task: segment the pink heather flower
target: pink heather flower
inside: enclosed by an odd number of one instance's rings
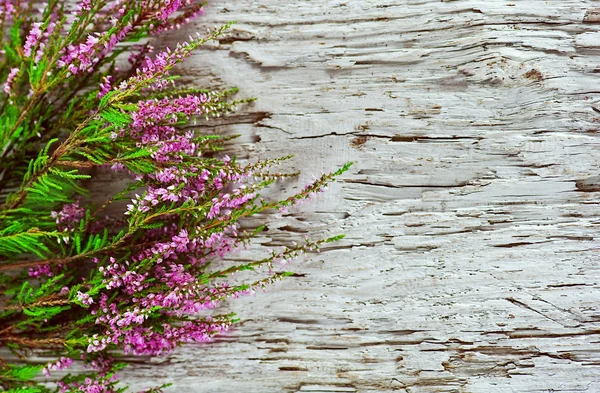
[[[116,172],[118,172],[126,169],[125,165],[124,165],[121,163],[115,163],[109,168],[112,170]]]
[[[97,48],[94,48],[99,41],[99,38],[95,36],[89,35],[86,40],[86,41],[76,46],[74,45],[69,45],[66,49],[65,53],[57,63],[58,67],[66,67],[73,76],[81,72],[87,72],[92,70],[94,65],[100,60],[96,56]]]
[[[173,241],[171,245],[174,248],[179,252],[183,252],[188,251],[187,249],[187,245],[190,241],[188,237],[188,232],[185,230],[181,230],[180,233],[172,238]]]
[[[6,21],[10,21],[14,15],[16,11],[16,9],[14,5],[15,4],[15,0],[0,0],[0,17],[4,19]]]
[[[42,369],[42,373],[46,376],[50,376],[51,375],[50,371],[59,371],[67,368],[71,366],[73,362],[73,359],[66,357],[62,357],[60,358],[54,362],[49,363]]]
[[[39,277],[45,276],[50,277],[54,276],[51,270],[50,265],[46,264],[42,265],[38,265],[38,266],[34,268],[30,268],[28,273],[30,277],[41,278]]]
[[[64,393],[68,392],[70,388],[68,384],[62,381],[58,381],[57,384],[57,385],[59,389],[58,393]]]
[[[128,33],[134,28],[130,24],[123,27],[117,32],[109,36],[107,31],[101,34],[97,33],[93,35],[89,35],[85,41],[77,45],[69,45],[65,50],[63,55],[57,63],[60,68],[66,67],[71,75],[76,75],[82,72],[92,72],[95,68],[96,64],[109,53],[113,50],[116,45],[125,38]]]
[[[97,96],[98,98],[102,98],[104,96],[110,91],[111,87],[111,83],[112,75],[111,77],[110,75],[103,78],[103,82],[100,85],[100,90]]]
[[[182,0],[163,0],[161,6],[159,10],[156,14],[157,19],[163,22],[167,20],[170,16],[180,8],[182,4]]]
[[[109,339],[105,337],[100,338],[99,339],[98,334],[94,334],[92,337],[88,337],[88,344],[87,351],[88,353],[97,352],[101,351],[107,347],[109,343]]]
[[[132,353],[136,355],[159,355],[164,352],[168,352],[175,348],[179,343],[198,342],[207,342],[211,340],[211,336],[227,330],[229,326],[224,324],[220,324],[188,321],[177,327],[167,324],[163,324],[163,333],[161,334],[148,328],[138,327],[133,328],[124,332],[123,342],[125,347],[125,353]]]
[[[85,368],[90,368],[101,373],[106,373],[110,370],[111,366],[113,363],[114,359],[110,357],[100,356],[99,357],[91,361],[84,365]]]
[[[83,292],[78,291],[77,294],[77,299],[85,306],[89,306],[94,303],[94,300],[87,294],[81,293]]]
[[[134,267],[129,265],[129,261],[121,264],[117,263],[114,257],[109,258],[110,263],[106,266],[100,266],[98,271],[102,272],[105,278],[102,282],[106,284],[107,289],[119,288],[123,287],[123,291],[129,295],[132,295],[136,292],[144,290],[147,286],[144,281],[148,273],[144,274],[140,274],[136,272]]]
[[[105,375],[100,374],[94,379],[87,377],[82,383],[73,382],[69,384],[62,382],[63,381],[58,382],[59,389],[59,393],[73,392],[92,393],[114,393],[115,391],[113,387],[111,386],[118,377],[114,374],[109,377]]]
[[[58,226],[61,231],[70,231],[74,230],[76,224],[78,224],[85,216],[85,208],[79,206],[79,201],[69,204],[65,204],[59,212],[55,211],[51,211],[51,216],[56,219]]]
[[[40,23],[34,23],[32,28],[26,40],[24,47],[24,53],[25,57],[31,57],[33,48],[37,46],[38,48],[35,55],[34,62],[37,65],[42,58],[45,50],[48,38],[53,32],[56,25],[56,21],[51,21],[43,33],[40,28],[43,25]],[[57,16],[56,12],[51,16],[54,18],[58,17]]]
[[[198,33],[198,42],[186,43],[178,43],[175,50],[166,49],[166,51],[157,54],[153,60],[146,56],[144,64],[136,70],[136,74],[127,81],[123,81],[120,87],[123,91],[130,86],[143,82],[152,81],[146,88],[160,90],[167,86],[167,81],[163,78],[169,74],[169,70],[189,56],[194,48],[198,46],[201,39]],[[164,79],[156,78],[160,76]]]
[[[77,4],[76,10],[76,15],[81,15],[82,13],[82,11],[90,11],[91,9],[91,0],[83,0]]]
[[[237,195],[235,195],[240,193],[238,189],[236,194],[234,191],[234,196],[227,194],[222,195],[220,199],[215,198],[211,201],[213,203],[207,216],[208,220],[214,218],[222,214],[226,216],[230,215],[232,210],[234,210],[239,207],[252,200],[256,197],[256,194],[252,193]]]
[[[35,22],[37,23],[33,23],[32,27],[27,37],[23,48],[23,52],[25,57],[30,57],[32,53],[32,49],[40,43],[40,39],[42,38],[42,34],[41,27],[44,24],[40,22]]]
[[[172,19],[166,20],[159,26],[154,29],[150,34],[156,35],[164,32],[170,30],[179,29],[183,24],[187,24],[192,19],[196,17],[204,14],[204,9],[202,8],[202,4],[194,4],[193,6],[187,9],[180,15]]]
[[[179,120],[177,115],[183,116],[188,118],[194,116],[205,116],[210,112],[207,105],[212,100],[205,94],[190,95],[173,99],[169,98],[141,101],[138,103],[139,109],[133,114],[130,129],[131,136],[144,144],[155,143],[159,141],[184,143],[192,137],[194,133],[187,133],[174,140],[173,138],[177,133],[174,124]]]
[[[128,24],[116,33],[110,36],[109,40],[103,40],[105,41],[104,45],[104,49],[102,51],[98,56],[102,58],[112,51],[117,44],[122,41],[133,28],[132,24]]]
[[[9,95],[10,95],[13,81],[17,75],[19,71],[19,68],[12,68],[9,73],[6,81],[4,85],[4,92]]]

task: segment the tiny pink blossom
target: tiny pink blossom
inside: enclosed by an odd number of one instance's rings
[[[19,68],[12,68],[9,73],[3,89],[6,94],[10,95],[13,81],[17,75],[19,71]]]

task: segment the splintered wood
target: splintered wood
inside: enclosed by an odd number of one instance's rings
[[[349,160],[356,162],[347,175],[312,202],[290,212],[257,217],[248,226],[267,219],[268,230],[259,239],[254,254],[298,240],[345,233],[348,237],[306,260],[287,267],[298,274],[253,297],[230,302],[243,322],[213,345],[190,346],[163,358],[125,370],[126,379],[141,388],[172,381],[172,392],[266,393],[273,392],[512,392],[600,392],[600,272],[598,260],[600,217],[600,115],[595,103],[600,102],[600,10],[583,0],[535,1],[357,0],[353,1],[213,0],[196,26],[199,31],[234,19],[238,22],[224,38],[198,52],[180,72],[191,84],[216,83],[240,87],[240,96],[259,98],[236,115],[213,124],[215,131],[241,135],[234,155],[250,160],[296,154],[284,169],[303,171],[299,180],[281,182],[273,195],[289,195],[320,172],[334,170]],[[184,40],[194,29],[188,28],[173,39]]]

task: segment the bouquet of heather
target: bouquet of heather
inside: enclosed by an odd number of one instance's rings
[[[229,26],[217,28],[170,49],[155,51],[148,38],[180,26],[202,13],[202,5],[192,0],[84,0],[72,9],[57,0],[42,4],[24,0],[0,0],[1,79],[4,83],[0,98],[0,351],[20,360],[11,362],[0,358],[0,390],[15,392],[119,392],[125,390],[114,374],[124,364],[124,355],[159,355],[185,343],[205,342],[235,323],[235,316],[218,312],[222,300],[251,292],[287,275],[273,267],[274,262],[286,261],[338,237],[293,246],[244,265],[226,261],[227,255],[246,245],[261,228],[246,232],[239,230],[239,219],[270,209],[280,209],[294,205],[322,189],[349,166],[317,179],[298,194],[282,200],[264,201],[258,192],[283,176],[270,170],[284,158],[242,164],[218,153],[228,138],[202,133],[202,119],[224,115],[249,100],[232,100],[234,90],[220,91],[179,86],[170,71],[204,43],[221,35]],[[102,171],[117,171],[128,184],[110,195],[89,195],[89,186]],[[232,274],[244,270],[252,270],[265,266],[245,283],[229,281]],[[42,353],[55,359],[43,364],[27,362],[31,355]]]

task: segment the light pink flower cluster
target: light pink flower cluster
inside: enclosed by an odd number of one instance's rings
[[[42,58],[48,41],[49,36],[53,33],[56,26],[56,22],[51,20],[43,32],[40,28],[44,25],[40,22],[33,23],[32,27],[27,37],[23,50],[24,56],[28,58],[32,56],[32,52],[34,48],[38,48],[35,55],[34,62],[37,65]],[[56,18],[56,14],[54,14],[52,18]]]
[[[83,12],[92,10],[91,9],[91,4],[92,0],[82,0],[77,4],[76,9],[76,15],[78,16],[82,14]]]
[[[67,368],[71,366],[74,360],[68,357],[62,357],[53,362],[49,363],[42,369],[42,373],[47,377],[51,375],[51,371],[59,371]]]
[[[136,198],[132,200],[132,204],[128,204],[126,215],[138,212],[144,213],[150,211],[151,207],[163,202],[176,202],[180,200],[181,196],[176,190],[175,192],[176,186],[172,185],[165,188],[158,188],[150,187],[144,196],[136,194]]]
[[[248,202],[253,200],[257,195],[253,193],[242,193],[240,189],[236,189],[230,194],[226,193],[217,198],[213,198],[211,207],[206,217],[212,219],[220,215],[229,216],[232,211],[244,205]]]
[[[120,29],[115,33],[108,36],[107,33],[103,33],[102,41],[103,43],[103,48],[100,52],[98,56],[102,59],[104,57],[112,51],[118,43],[122,41],[133,29],[133,25],[127,24]]]
[[[136,266],[126,261],[123,263],[117,263],[114,257],[109,258],[109,263],[106,267],[102,266],[99,267],[99,271],[103,274],[104,278],[103,282],[108,290],[117,288],[121,288],[126,294],[131,295],[146,288],[147,284],[143,283],[148,274],[141,274],[136,271]]]
[[[88,35],[84,42],[74,45],[69,45],[62,56],[57,63],[58,68],[66,67],[69,72],[66,76],[75,75],[84,72],[92,72],[100,61],[103,58],[113,50],[117,43],[123,40],[133,28],[132,24],[127,24],[114,33],[109,36],[107,31],[100,34],[93,34]]]
[[[202,7],[202,3],[199,4],[194,2],[193,0],[187,0],[186,3],[188,7],[182,14],[176,17],[166,21],[162,24],[154,29],[153,34],[158,34],[164,32],[168,30],[180,29],[181,26],[189,23],[191,19],[200,16],[204,14],[204,10]]]
[[[162,353],[171,351],[181,343],[202,342],[209,342],[214,334],[220,333],[226,331],[230,326],[223,323],[208,323],[193,321],[188,321],[179,326],[175,326],[167,324],[162,325],[163,332],[159,333],[152,329],[141,327],[135,327],[126,332],[124,342],[124,352],[139,355],[152,355],[156,356]]]
[[[49,277],[53,276],[53,272],[51,270],[51,266],[46,264],[47,265],[38,265],[38,266],[34,268],[30,268],[28,274],[30,277],[39,278],[44,276]]]
[[[26,39],[23,48],[23,53],[25,57],[30,57],[32,53],[33,48],[39,44],[42,37],[42,33],[41,26],[44,24],[40,22],[34,22],[32,26]]]
[[[154,59],[146,57],[141,67],[137,68],[136,74],[127,81],[123,81],[119,86],[120,90],[125,90],[131,86],[138,84],[146,84],[148,89],[162,90],[169,84],[166,78],[169,74],[169,70],[189,56],[194,48],[198,45],[194,40],[190,43],[185,42],[177,44],[174,50],[168,48],[164,51],[157,54]],[[201,38],[200,34],[197,34],[199,42]]]
[[[177,11],[178,11],[182,4],[182,0],[163,0],[161,6],[155,15],[155,18],[162,22],[165,22],[172,15]]]
[[[104,96],[110,91],[111,87],[111,81],[113,77],[109,75],[110,76],[104,76],[103,81],[100,85],[100,87],[99,92],[97,96],[98,98],[102,98]]]
[[[163,280],[156,281],[154,290],[144,285],[146,295],[121,297],[111,304],[107,304],[108,298],[107,294],[102,294],[98,305],[94,310],[97,315],[96,324],[107,327],[103,335],[94,335],[89,338],[88,353],[104,350],[110,344],[124,346],[126,353],[158,355],[162,352],[171,350],[180,343],[194,341],[208,341],[211,334],[227,329],[227,324],[214,324],[203,321],[187,322],[177,326],[163,324],[160,333],[150,326],[143,326],[150,315],[150,311],[159,309],[164,313],[177,316],[188,315],[217,306],[217,300],[231,295],[231,290],[226,284],[218,288],[209,288],[201,285],[180,266],[171,263],[169,268],[156,269],[156,276],[162,276]],[[166,278],[172,284],[179,281],[170,291],[166,291],[161,287]],[[129,305],[123,309],[123,302]],[[118,308],[116,302],[121,304]]]
[[[227,184],[235,188],[229,193],[219,193],[217,197],[212,198],[210,208],[206,215],[208,219],[230,215],[232,211],[250,202],[256,198],[255,185],[235,184],[243,178],[251,175],[247,173],[239,173],[226,166],[215,174],[205,169],[201,171],[193,166],[186,171],[174,168],[168,168],[150,176],[162,183],[160,187],[150,186],[144,196],[137,195],[127,207],[126,215],[149,212],[155,206],[164,202],[192,201],[200,203],[209,191],[222,191]],[[163,183],[175,183],[169,185]]]
[[[55,218],[60,231],[73,231],[75,227],[85,216],[85,209],[79,205],[79,201],[69,204],[63,205],[61,211],[52,211],[51,214],[52,218]]]
[[[66,383],[62,381],[58,381],[59,393],[75,392],[90,393],[116,393],[112,385],[117,380],[117,376],[114,374],[112,375],[102,375],[98,378],[87,378],[81,383],[76,382]]]
[[[200,263],[204,263],[208,258],[217,257],[222,258],[226,255],[234,252],[238,250],[240,244],[240,240],[238,237],[238,224],[233,224],[233,225],[226,227],[221,232],[214,232],[205,238],[201,237],[194,239],[195,244],[194,248],[198,254],[188,256],[191,263],[195,264]]]
[[[145,144],[166,139],[174,135],[176,131],[173,125],[177,123],[184,115],[187,118],[194,116],[205,116],[209,111],[206,105],[211,99],[205,94],[189,95],[177,98],[169,98],[141,101],[138,104],[139,109],[134,113],[130,130],[130,136],[140,141]]]
[[[138,147],[149,147],[153,149],[152,157],[158,162],[181,162],[185,157],[201,155],[200,147],[195,141],[196,136],[193,131],[181,132],[177,130],[176,125],[190,118],[200,116],[207,116],[211,110],[213,101],[206,93],[175,98],[168,98],[142,101],[138,102],[138,109],[132,116],[132,122],[128,127],[113,135],[113,139],[126,136],[138,141]],[[107,94],[108,88],[102,87],[101,95]]]
[[[92,299],[89,294],[85,294],[80,291],[77,292],[77,297],[78,301],[82,303],[85,306],[89,306],[94,303],[93,297]]]
[[[98,42],[100,41],[98,37],[91,35],[89,35],[85,41],[77,45],[69,45],[66,49],[65,53],[57,63],[59,68],[66,67],[72,75],[76,75],[81,72],[88,72],[93,70],[93,66],[100,60],[96,55]]]
[[[12,84],[19,71],[19,68],[12,68],[9,73],[6,81],[4,85],[3,90],[6,94],[10,95],[12,88]]]
[[[92,369],[103,374],[109,371],[114,361],[113,357],[102,356],[98,356],[98,357],[87,362],[84,366],[86,368]]]
[[[6,21],[10,21],[14,15],[16,11],[15,3],[16,4],[18,4],[18,0],[17,1],[13,0],[0,0],[0,18],[4,19]]]
[[[202,255],[207,257],[216,253],[223,255],[228,251],[233,250],[237,231],[237,225],[228,226],[220,232],[211,234],[206,237],[199,236],[193,237],[185,230],[169,225],[162,229],[154,230],[150,237],[160,238],[171,233],[169,241],[156,241],[148,247],[132,257],[134,262],[126,262],[118,263],[115,258],[109,258],[109,264],[98,267],[103,276],[107,291],[119,290],[120,294],[109,303],[109,296],[106,292],[101,294],[96,305],[92,306],[92,314],[97,315],[96,324],[105,328],[104,333],[89,337],[88,353],[103,351],[110,345],[116,345],[131,353],[156,355],[169,350],[184,342],[207,342],[213,334],[226,330],[228,326],[226,323],[212,323],[208,321],[194,321],[171,324],[163,324],[159,332],[149,324],[150,310],[156,313],[181,317],[217,307],[220,301],[231,296],[236,297],[248,291],[237,290],[224,283],[214,286],[201,283],[195,275],[191,274],[181,260],[189,261],[188,257]],[[155,260],[155,264],[148,270],[140,271],[143,262],[150,259]]]

